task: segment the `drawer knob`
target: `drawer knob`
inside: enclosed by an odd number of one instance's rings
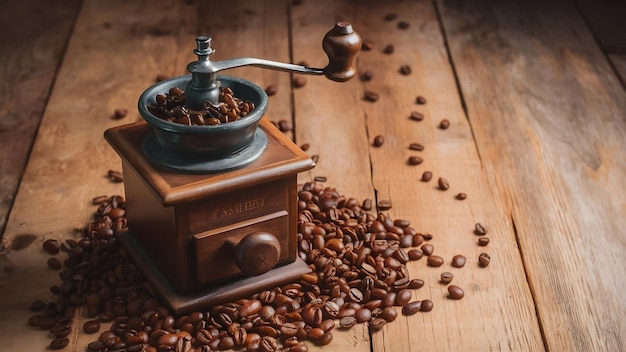
[[[280,257],[280,244],[277,238],[269,232],[253,232],[244,237],[237,245],[235,250],[236,256],[236,264],[243,273],[252,276],[259,275],[269,271],[277,264]]]

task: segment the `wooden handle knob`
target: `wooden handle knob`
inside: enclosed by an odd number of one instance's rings
[[[235,250],[236,256],[236,264],[243,273],[252,276],[259,275],[269,271],[277,264],[280,257],[280,244],[277,238],[270,233],[264,232],[253,232],[242,239],[237,245]]]
[[[362,42],[360,37],[353,29],[351,24],[346,22],[338,22],[325,36],[322,43],[323,49],[326,53],[329,59],[329,64],[324,69],[324,74],[328,79],[340,82],[344,82],[350,79],[357,73],[353,63],[355,55],[360,51]]]

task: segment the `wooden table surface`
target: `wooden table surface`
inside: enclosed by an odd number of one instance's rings
[[[348,21],[374,48],[358,54],[358,72],[371,70],[374,79],[336,83],[310,75],[304,88],[291,88],[291,74],[255,68],[242,68],[227,72],[264,86],[278,84],[278,93],[270,98],[268,120],[289,120],[295,129],[288,134],[297,144],[310,143],[309,154],[320,156],[316,168],[298,176],[302,183],[324,175],[329,186],[350,197],[392,201],[389,217],[408,219],[418,231],[432,234],[436,253],[447,259],[461,253],[470,259],[463,269],[428,267],[424,260],[409,263],[410,277],[424,279],[426,286],[414,292],[414,299],[432,299],[433,311],[400,318],[372,335],[363,323],[348,331],[336,330],[327,351],[543,351],[626,351],[626,191],[626,32],[623,23],[626,7],[608,0],[452,1],[246,1],[215,4],[199,1],[7,0],[0,4],[1,51],[0,64],[0,227],[4,227],[0,257],[0,351],[44,351],[50,340],[46,333],[28,327],[29,304],[37,299],[54,300],[48,287],[59,283],[58,273],[48,268],[41,243],[46,239],[79,238],[76,229],[85,226],[95,210],[90,200],[97,195],[123,194],[123,185],[107,179],[107,170],[121,170],[121,162],[102,136],[107,128],[139,120],[136,99],[160,75],[185,75],[187,62],[193,61],[196,35],[212,35],[216,60],[247,56],[324,67],[327,59],[321,48],[321,37],[338,21]],[[466,294],[462,300],[450,300],[438,277],[442,271],[452,271]],[[81,352],[94,337],[82,332],[83,315],[75,319],[69,350]],[[488,226],[491,244],[479,248],[473,229],[477,221]],[[477,256],[485,251],[493,258],[487,269],[477,266]],[[376,103],[363,100],[366,89],[381,95]],[[449,191],[436,189],[439,176],[449,180]],[[115,108],[130,111],[121,121],[112,118]],[[424,158],[421,165],[407,165],[407,159],[414,155]],[[371,146],[375,135],[385,136],[383,147]],[[411,110],[425,114],[422,122],[409,119]],[[434,181],[420,182],[423,171],[432,171]],[[423,152],[407,149],[413,141],[425,145]],[[410,75],[399,74],[401,65],[410,65]],[[442,119],[450,120],[449,129],[438,128]],[[426,97],[426,104],[416,105],[416,96]],[[468,195],[463,202],[454,198],[461,191]],[[384,53],[386,45],[394,45],[394,53]],[[400,30],[398,22],[407,21],[410,27]],[[386,14],[398,14],[395,20],[385,20]]]

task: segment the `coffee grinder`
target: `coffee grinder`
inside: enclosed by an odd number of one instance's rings
[[[361,39],[349,23],[339,22],[323,37],[322,46],[329,58],[329,65],[321,69],[254,58],[241,58],[212,62],[208,57],[213,53],[210,37],[197,37],[195,53],[199,59],[186,66],[191,74],[162,81],[148,88],[139,98],[138,109],[144,121],[112,128],[105,132],[106,139],[122,160],[129,232],[118,234],[118,239],[160,295],[175,313],[184,313],[247,297],[259,291],[296,280],[311,269],[299,258],[297,251],[297,174],[315,166],[314,161],[281,132],[265,116],[268,98],[266,92],[252,82],[236,77],[217,75],[220,71],[242,66],[253,66],[303,74],[323,75],[334,81],[346,81],[354,76],[353,58],[361,47]],[[217,104],[220,87],[230,88],[236,97],[254,103],[254,109],[246,116],[231,122],[212,125],[188,125],[168,121],[154,115],[149,109],[157,95],[166,95],[174,86],[185,91],[187,110],[200,111],[208,102]]]

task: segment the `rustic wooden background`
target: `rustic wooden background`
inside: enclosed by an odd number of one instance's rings
[[[3,349],[14,351],[46,350],[48,337],[27,327],[28,307],[35,298],[52,299],[48,287],[58,282],[58,275],[46,267],[41,244],[45,238],[73,238],[92,214],[91,197],[123,193],[123,187],[106,179],[108,169],[120,169],[120,161],[101,136],[105,129],[140,119],[135,109],[138,96],[160,75],[180,76],[193,58],[194,36],[207,33],[214,38],[215,60],[247,56],[319,66],[327,64],[321,45],[321,37],[338,20],[350,21],[363,38],[373,41],[375,49],[358,54],[357,68],[374,72],[374,79],[339,84],[309,75],[306,87],[291,89],[289,74],[250,67],[229,71],[264,86],[275,83],[281,88],[270,100],[269,120],[290,119],[295,143],[310,143],[309,154],[320,156],[316,169],[300,175],[301,182],[326,175],[327,184],[352,197],[392,200],[391,217],[410,219],[416,228],[433,234],[437,253],[447,258],[460,253],[471,259],[468,267],[454,270],[456,283],[467,290],[463,301],[448,301],[445,287],[436,282],[440,272],[419,261],[409,265],[410,274],[428,282],[413,297],[435,301],[433,312],[400,318],[372,336],[362,324],[349,331],[337,331],[328,351],[474,351],[497,350],[528,351],[626,351],[626,123],[626,4],[614,0],[484,1],[262,1],[230,2],[227,6],[198,1],[6,0],[0,3],[0,27],[5,35],[0,44],[0,229],[4,231],[0,256],[0,323]],[[451,182],[446,193],[418,180],[425,169]],[[472,230],[475,222],[488,224],[491,245],[479,248]],[[407,166],[412,141],[424,144],[423,165]],[[70,350],[82,351],[93,337],[81,334],[77,318]],[[489,268],[479,268],[472,259],[485,250],[493,257]],[[375,103],[363,101],[364,90],[377,91],[382,97]],[[117,107],[131,112],[122,121],[110,118]],[[426,115],[421,123],[407,118],[413,109]],[[375,135],[385,136],[383,148],[370,146]],[[401,65],[410,64],[413,73],[405,77],[397,72]],[[436,127],[443,118],[450,120],[449,130]],[[468,193],[465,202],[453,198],[458,191]],[[399,20],[410,22],[406,31],[396,27]],[[415,105],[418,94],[427,98],[426,105]],[[384,54],[383,47],[393,43],[394,54]],[[399,15],[393,22],[383,19],[389,12]]]

